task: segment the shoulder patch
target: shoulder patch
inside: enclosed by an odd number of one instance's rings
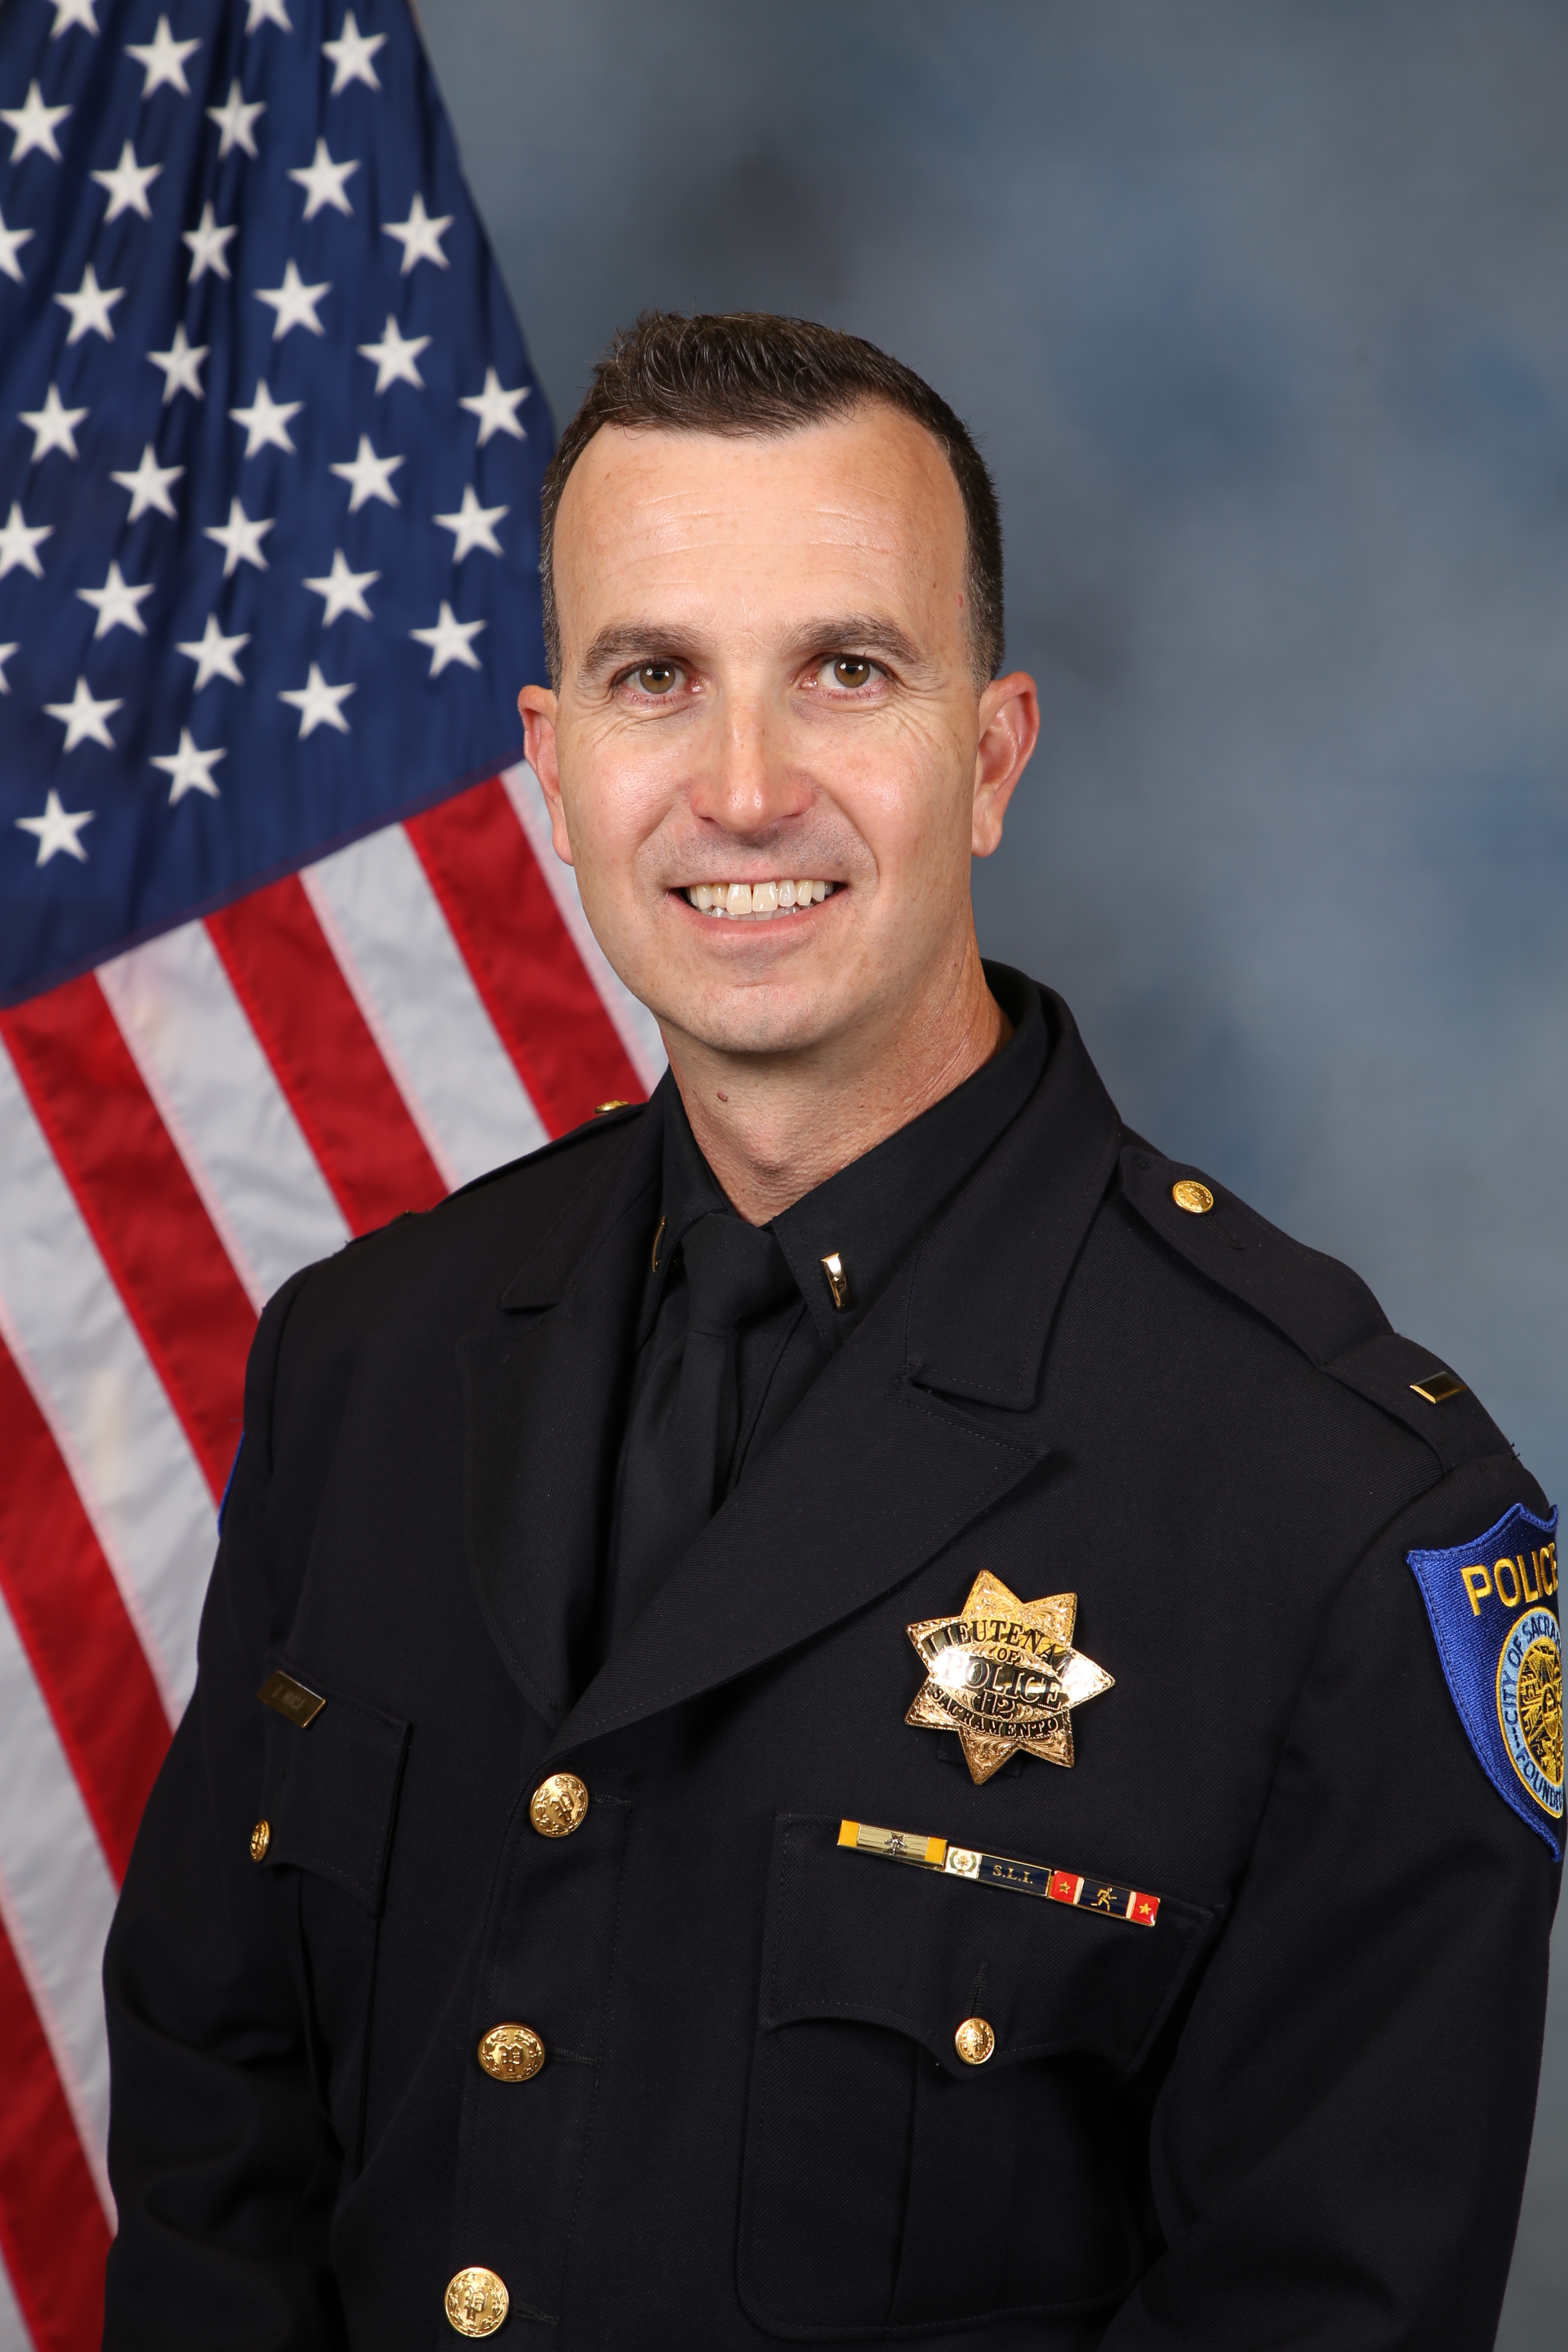
[[[1557,1861],[1563,1860],[1564,1805],[1561,1645],[1557,1603],[1556,1510],[1543,1521],[1518,1504],[1470,1544],[1447,1550],[1412,1550],[1405,1555],[1422,1591],[1450,1694],[1478,1759],[1504,1801],[1546,1841]]]

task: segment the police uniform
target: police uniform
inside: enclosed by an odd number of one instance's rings
[[[498,2343],[658,2351],[912,2339],[930,2347],[1480,2351],[1496,2327],[1529,2148],[1561,1848],[1563,1769],[1554,1517],[1480,1405],[1429,1353],[1394,1335],[1362,1282],[1123,1129],[1058,998],[1040,992],[1048,1050],[1029,1092],[604,1654],[606,1560],[666,1180],[664,1102],[619,1111],[290,1281],[262,1318],[191,1705],[149,1806],[109,1945],[112,2174],[119,2207],[104,2339],[112,2351]]]

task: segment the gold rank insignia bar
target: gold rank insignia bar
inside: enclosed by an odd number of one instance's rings
[[[927,1869],[974,1884],[995,1886],[1148,1927],[1155,1926],[1161,1901],[1159,1895],[1081,1873],[960,1847],[938,1836],[887,1829],[842,1819],[837,1838],[838,1846]]]

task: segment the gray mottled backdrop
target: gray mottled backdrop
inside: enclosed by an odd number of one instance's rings
[[[1568,1485],[1561,1334],[1568,1274],[1564,887],[1568,876],[1568,17],[1559,0],[423,0],[421,15],[477,193],[558,416],[569,411],[607,333],[647,304],[794,310],[862,331],[924,372],[973,424],[997,475],[1009,533],[1009,656],[1042,681],[1046,732],[998,856],[975,875],[984,945],[1063,988],[1124,1114],[1168,1150],[1203,1163],[1297,1234],[1356,1264],[1398,1325],[1459,1366],[1556,1497]],[[1568,2021],[1560,1980],[1530,2191],[1501,2343],[1561,2343]]]

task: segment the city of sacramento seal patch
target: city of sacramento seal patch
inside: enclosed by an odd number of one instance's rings
[[[1564,1802],[1561,1643],[1558,1613],[1557,1512],[1543,1521],[1518,1505],[1473,1542],[1447,1551],[1413,1550],[1406,1557],[1422,1590],[1447,1685],[1477,1758],[1504,1800],[1545,1839],[1557,1860],[1563,1859]]]

